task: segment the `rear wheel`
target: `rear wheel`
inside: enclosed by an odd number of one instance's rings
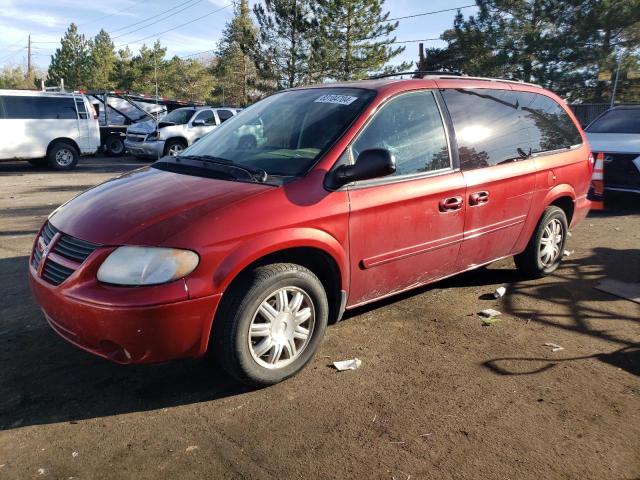
[[[560,207],[551,206],[546,208],[541,219],[524,252],[514,257],[517,269],[529,276],[540,277],[550,274],[558,268],[562,259],[568,230],[568,222],[565,213]]]
[[[79,154],[74,146],[67,142],[57,142],[51,146],[47,155],[48,165],[55,170],[66,171],[75,168],[78,162]]]
[[[328,320],[328,306],[327,297],[321,282],[310,270],[295,264],[272,264],[254,269],[234,286],[226,296],[214,323],[214,330],[212,334],[212,348],[221,366],[230,374],[244,383],[255,386],[264,386],[279,382],[299,372],[312,357],[320,345]]]
[[[107,155],[113,157],[118,157],[123,155],[125,151],[124,143],[120,135],[115,134],[109,136],[105,144],[105,147]]]

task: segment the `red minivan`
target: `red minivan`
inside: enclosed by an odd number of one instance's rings
[[[246,384],[265,385],[281,381],[302,369],[318,348],[328,322],[339,320],[344,311],[513,255],[518,269],[537,277],[558,268],[569,229],[584,219],[589,209],[588,190],[592,168],[588,144],[572,113],[557,96],[535,85],[492,79],[429,75],[419,79],[382,79],[294,89],[276,93],[240,113],[175,157],[168,157],[87,190],[55,210],[38,233],[30,260],[30,286],[54,331],[78,347],[119,363],[149,363],[213,353],[225,370]]]

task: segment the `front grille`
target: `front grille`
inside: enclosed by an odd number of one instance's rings
[[[48,281],[53,284],[57,286],[69,277],[74,271],[59,264],[48,258],[43,269],[42,276]]]
[[[78,268],[94,250],[95,251],[100,245],[85,241],[63,233],[61,232],[48,221],[44,227],[34,249],[31,261],[31,264],[37,271],[42,259],[43,252],[40,248],[40,238],[44,244],[44,247],[49,247],[54,236],[59,233],[58,238],[51,251],[53,253],[77,263]],[[42,278],[54,285],[59,285],[75,272],[75,268],[70,268],[57,262],[50,257],[47,257],[42,270]]]
[[[604,170],[604,180],[605,188],[640,188],[640,161],[635,160],[640,157],[640,152],[631,154],[623,153],[604,153],[605,157]]]
[[[98,245],[78,239],[69,235],[63,234],[55,245],[53,249],[54,252],[60,255],[75,261],[81,263],[98,247]]]

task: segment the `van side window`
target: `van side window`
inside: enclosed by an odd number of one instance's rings
[[[6,119],[72,119],[77,120],[77,115],[73,97],[49,97],[27,96],[2,96],[2,100],[4,104],[4,114]]]
[[[446,136],[440,112],[432,91],[422,91],[400,95],[383,106],[361,133],[351,148],[354,161],[362,151],[374,148],[386,148],[396,157],[396,176],[433,171],[450,167],[450,159]]]
[[[445,89],[442,93],[453,122],[458,145],[461,169],[466,170],[487,167],[520,159],[524,153],[528,153],[529,147],[528,138],[520,123],[517,98],[514,92],[510,90],[484,89]]]
[[[201,112],[195,117],[193,121],[199,120],[200,121],[204,121],[204,124],[208,126],[215,125],[214,111],[210,110],[206,110]]]
[[[545,95],[527,92],[517,92],[518,100],[521,110],[521,119],[530,141],[530,147],[533,153],[562,149],[581,144],[582,140],[579,132],[574,123],[565,110],[553,99]]]

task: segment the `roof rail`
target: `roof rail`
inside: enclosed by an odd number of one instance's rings
[[[371,80],[380,79],[404,75],[414,75],[415,78],[422,78],[428,75],[437,75],[458,76],[462,76],[462,73],[454,71],[426,71],[419,70],[415,71],[411,71],[390,73],[372,76],[368,78]]]

